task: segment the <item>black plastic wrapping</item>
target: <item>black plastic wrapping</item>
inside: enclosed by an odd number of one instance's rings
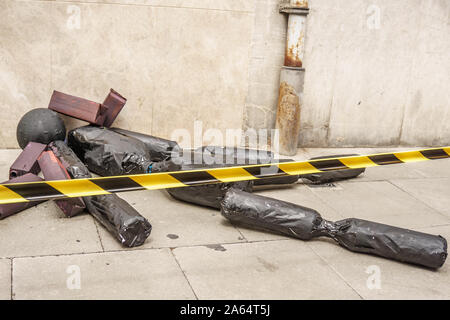
[[[303,175],[300,177],[310,181],[315,184],[320,184],[329,183],[337,181],[355,178],[364,172],[365,172],[365,168],[360,168],[356,169],[351,169],[325,172]],[[337,158],[351,156],[357,156],[357,154],[348,154],[344,155],[334,155],[315,157],[309,160],[316,160],[330,158]]]
[[[233,222],[279,233],[304,240],[309,240],[315,237],[324,236],[330,237],[337,241],[340,245],[352,251],[372,254],[403,262],[416,264],[431,268],[440,268],[444,263],[447,256],[447,241],[443,237],[358,219],[354,218],[345,219],[337,222],[333,222],[323,219],[317,211],[290,203],[257,195],[231,188],[226,193],[221,203],[221,212],[223,216]]]
[[[150,235],[152,227],[148,220],[141,215],[130,205],[124,200],[114,194],[109,195],[105,195],[86,197],[84,199],[87,209],[122,245],[129,247],[134,247],[142,245],[148,237]]]
[[[262,150],[239,148],[229,148],[210,146],[206,146],[193,150],[182,150],[179,155],[178,159],[174,158],[169,162],[180,163],[179,168],[172,166],[170,171],[185,170],[192,170],[206,168],[212,168],[227,167],[256,164],[264,164],[274,162],[285,162],[294,161],[291,159],[280,159],[274,160],[272,152]],[[267,178],[254,180],[254,185],[285,185],[292,184],[298,181],[299,177],[298,175],[290,175],[281,177]]]
[[[207,164],[212,164],[212,160],[213,162],[218,164],[237,165],[261,164],[273,162],[274,156],[273,152],[267,151],[254,149],[242,148],[231,147],[209,146],[204,146],[196,149],[195,152],[203,154],[204,161],[203,162]]]
[[[177,142],[165,139],[131,131],[118,128],[111,128],[109,129],[120,134],[139,140],[144,143],[148,152],[149,152],[151,161],[159,162],[171,158],[172,151],[177,152],[179,149]]]
[[[234,222],[241,224],[245,224],[254,228],[269,230],[304,240],[308,240],[320,233],[320,227],[323,219],[318,212],[312,209],[275,199],[251,194],[247,192],[234,189],[230,189],[225,195],[221,203],[221,212],[223,216]]]
[[[229,188],[233,187],[250,192],[252,189],[252,181],[240,181],[242,182],[221,183],[197,186],[174,188],[167,189],[167,191],[170,195],[179,200],[204,206],[220,209],[220,203],[225,193]],[[186,164],[180,165],[176,165],[170,160],[152,164],[152,172],[163,172],[185,170],[192,170],[194,166]],[[211,166],[203,165],[204,168],[208,168]],[[200,167],[195,166],[196,169]]]
[[[270,152],[248,149],[231,148],[227,149],[219,147],[211,147],[214,149],[208,149],[208,147],[203,147],[194,151],[188,150],[184,150],[188,156],[184,157],[185,163],[177,164],[172,160],[167,160],[152,164],[151,172],[163,172],[185,170],[191,170],[205,168],[212,168],[241,165],[243,161],[249,163],[249,158],[246,159],[245,156],[252,158],[251,162],[265,163],[271,159]],[[286,177],[268,178],[257,180],[236,182],[177,188],[167,189],[167,191],[170,195],[179,200],[204,206],[220,209],[220,203],[226,191],[231,187],[252,193],[253,185],[280,185],[293,184],[298,180],[298,176],[284,176]],[[198,152],[202,152],[209,153],[213,150],[217,150],[218,154],[223,155],[232,155],[233,163],[223,164],[214,163],[208,164],[204,163],[193,163],[195,155],[199,156]],[[199,157],[198,161],[207,161],[207,159]],[[288,158],[282,161],[293,161]],[[242,152],[244,158],[240,158]],[[258,158],[259,154],[263,156]],[[230,153],[235,152],[235,154]]]
[[[103,195],[83,197],[87,209],[119,242],[128,247],[134,247],[142,245],[151,233],[152,227],[148,220],[141,215],[129,204],[114,193],[109,195]],[[61,141],[55,141],[48,146],[52,150],[66,168],[72,178],[89,178],[91,175],[86,167],[69,147]]]
[[[417,264],[432,268],[437,268],[443,265],[447,256],[447,241],[444,237],[419,232],[364,220],[352,218],[335,222],[328,232],[330,237],[334,238],[340,245],[352,251],[373,254],[400,261]]]
[[[152,162],[148,151],[145,144],[141,141],[118,133],[105,128],[90,126],[85,126],[70,131],[68,135],[68,144],[88,168],[91,171],[99,175],[106,176],[145,173]]]
[[[168,193],[175,198],[179,200],[204,206],[213,208],[220,209],[220,204],[226,192],[231,188],[242,190],[247,192],[251,192],[252,188],[252,181],[242,181],[240,182],[226,183],[214,184],[199,186],[177,188],[167,189]]]

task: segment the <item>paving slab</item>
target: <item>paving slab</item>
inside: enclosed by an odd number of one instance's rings
[[[99,237],[92,217],[88,214],[83,214],[70,218],[66,217],[53,201],[48,201],[8,217],[0,221],[0,257],[14,257],[65,254],[75,253],[94,252],[102,251]]]
[[[151,191],[143,191],[123,193],[118,195],[127,201],[151,223],[153,228],[150,236],[141,248],[150,248],[173,247],[192,245],[200,245],[224,243],[232,243],[245,241],[239,231],[235,228],[225,219],[220,214],[218,210],[203,207],[191,204],[174,199],[163,190],[155,190]],[[101,237],[103,245],[106,251],[113,250],[125,250],[108,232],[105,228],[99,226],[99,233]]]
[[[444,225],[450,223],[449,217],[441,214],[427,205],[401,190],[387,181],[375,181],[369,182],[339,183],[340,188],[330,189],[315,189],[312,191],[326,203],[341,214],[344,218],[358,218],[405,228],[410,228],[414,229],[432,226]]]
[[[266,188],[263,189],[259,188],[255,190],[255,194],[285,201],[317,210],[322,216],[324,218],[328,220],[339,220],[343,218],[339,213],[326,204],[312,192],[310,188],[300,183],[298,183],[290,187]],[[238,226],[238,228],[248,241],[276,240],[277,239],[290,239],[287,237],[265,231],[259,231],[243,226]],[[327,186],[322,188],[328,188]]]
[[[177,264],[169,249],[156,249],[135,251],[77,255],[55,256],[13,259],[13,299],[194,299],[195,297],[186,279]]]
[[[173,252],[196,294],[199,299],[357,299],[361,298],[336,273],[303,242],[298,240],[287,240],[285,241],[272,241],[242,244],[224,245],[218,248],[198,247],[175,248]]]
[[[450,263],[448,260],[441,268],[436,271],[414,265],[402,263],[371,255],[351,252],[339,246],[331,240],[317,240],[306,243],[311,248],[328,263],[339,274],[365,299],[450,299],[450,293],[449,286],[450,282]],[[418,231],[434,234],[439,234],[443,236],[447,239],[450,239],[450,225],[444,226],[419,229]]]
[[[450,178],[437,178],[433,179],[426,179],[404,180],[392,180],[391,182],[399,188],[440,212],[449,217],[450,217]]]
[[[11,260],[9,259],[0,259],[0,300],[10,300],[11,298]]]

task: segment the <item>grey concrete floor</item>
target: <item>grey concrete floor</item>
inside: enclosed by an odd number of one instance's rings
[[[450,299],[450,261],[436,271],[368,255],[349,252],[327,239],[319,239],[307,242],[234,226],[221,217],[218,211],[184,203],[173,199],[164,191],[143,191],[120,194],[153,224],[152,234],[142,247],[131,249],[123,248],[88,213],[69,219],[64,217],[53,202],[47,202],[0,221],[0,299],[259,299]],[[370,168],[364,175],[354,180],[337,183],[333,186],[313,187],[300,183],[290,188],[260,191],[259,194],[276,198],[317,209],[325,218],[333,220],[355,217],[440,235],[450,239],[450,160],[437,160],[419,163]],[[300,149],[296,159],[306,159],[312,156],[358,152],[364,154],[385,151],[390,149]],[[0,174],[6,179],[9,166],[18,154],[20,150],[0,150]]]

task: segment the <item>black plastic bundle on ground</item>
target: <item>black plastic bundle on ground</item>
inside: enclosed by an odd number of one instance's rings
[[[152,227],[148,220],[141,215],[129,204],[115,194],[101,195],[87,197],[83,197],[87,209],[93,217],[99,221],[119,242],[128,247],[134,247],[142,245],[151,233]],[[88,178],[92,176],[86,167],[69,147],[63,141],[55,141],[50,144],[49,147],[65,167],[73,179]]]
[[[217,164],[238,165],[242,165],[261,164],[273,162],[274,158],[273,152],[262,150],[243,148],[231,147],[209,146],[204,146],[196,149],[195,152],[203,154],[204,163],[209,164],[213,164],[213,162]]]
[[[123,135],[108,129],[92,126],[86,126],[71,130],[68,134],[68,145],[91,171],[102,176],[133,174],[145,173],[152,162],[150,154],[147,150],[145,143],[134,138]]]
[[[337,181],[355,178],[364,172],[365,172],[365,168],[360,168],[356,169],[351,169],[325,172],[302,175],[301,178],[307,179],[315,184],[322,184],[329,183]],[[351,156],[356,156],[359,154],[346,154],[344,155],[332,155],[326,156],[314,157],[308,160],[314,160],[330,158],[337,158]]]
[[[179,200],[204,206],[220,209],[220,203],[226,191],[231,187],[246,191],[251,192],[254,184],[263,185],[281,184],[286,185],[293,184],[298,180],[298,176],[284,176],[286,177],[270,178],[257,180],[225,183],[198,186],[177,188],[167,189],[168,193],[175,198]],[[212,147],[221,155],[225,154],[231,157],[235,162],[226,164],[214,163],[206,164],[204,160],[208,161],[208,158],[202,158],[203,154],[197,153],[203,150],[208,154],[212,151],[205,147],[201,147],[195,151],[185,150],[186,154],[184,155],[183,159],[166,160],[152,165],[151,172],[164,172],[186,170],[193,170],[203,168],[213,168],[229,166],[235,166],[250,162],[249,158],[240,158],[241,154],[251,158],[251,162],[265,163],[268,159],[266,151],[257,152],[260,150],[232,148],[227,151],[220,147]],[[173,162],[179,160],[178,162],[186,161],[179,165]],[[234,156],[230,151],[239,152]],[[192,163],[196,160],[204,163]],[[194,158],[200,154],[200,158]],[[262,157],[258,158],[259,153]],[[290,161],[289,159],[283,161]]]
[[[177,142],[165,139],[131,131],[118,128],[111,128],[112,131],[116,132],[125,136],[133,138],[139,140],[144,143],[148,152],[149,152],[151,161],[159,162],[170,158],[173,152],[178,152],[179,148]]]
[[[197,186],[166,189],[170,195],[179,200],[204,206],[220,209],[220,203],[225,193],[229,188],[233,187],[250,192],[251,192],[253,183],[250,181],[240,181],[242,182],[221,183]],[[152,168],[152,172],[163,172],[185,170],[192,170],[192,165],[175,165],[172,161],[169,160],[153,164]],[[211,166],[202,166],[206,168]]]
[[[309,240],[315,237],[324,236],[332,238],[342,246],[352,251],[372,254],[399,261],[423,266],[436,269],[443,265],[447,256],[447,241],[444,237],[414,231],[354,218],[350,218],[335,222],[327,221],[315,210],[290,203],[266,197],[256,195],[243,191],[231,188],[226,193],[221,203],[221,212],[223,216],[233,222],[251,227],[267,230],[283,234],[303,240]]]

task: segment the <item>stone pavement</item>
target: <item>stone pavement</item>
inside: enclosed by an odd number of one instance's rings
[[[318,239],[308,242],[234,226],[221,217],[218,211],[184,203],[173,199],[164,191],[142,191],[120,194],[153,224],[152,234],[142,247],[132,249],[122,248],[89,214],[67,219],[52,202],[47,202],[0,221],[0,299],[269,299],[450,299],[450,261],[436,271],[368,255],[349,252],[328,239]],[[450,160],[445,160],[372,168],[368,169],[364,175],[354,180],[336,183],[332,186],[314,187],[299,183],[290,188],[262,190],[257,193],[317,209],[325,219],[333,220],[355,217],[440,235],[450,240]],[[379,149],[300,149],[296,159],[306,159],[313,156],[348,153],[371,153],[392,150]],[[0,174],[6,180],[9,167],[20,150],[0,150]],[[371,281],[379,274],[379,283]],[[73,281],[78,273],[80,281]]]

